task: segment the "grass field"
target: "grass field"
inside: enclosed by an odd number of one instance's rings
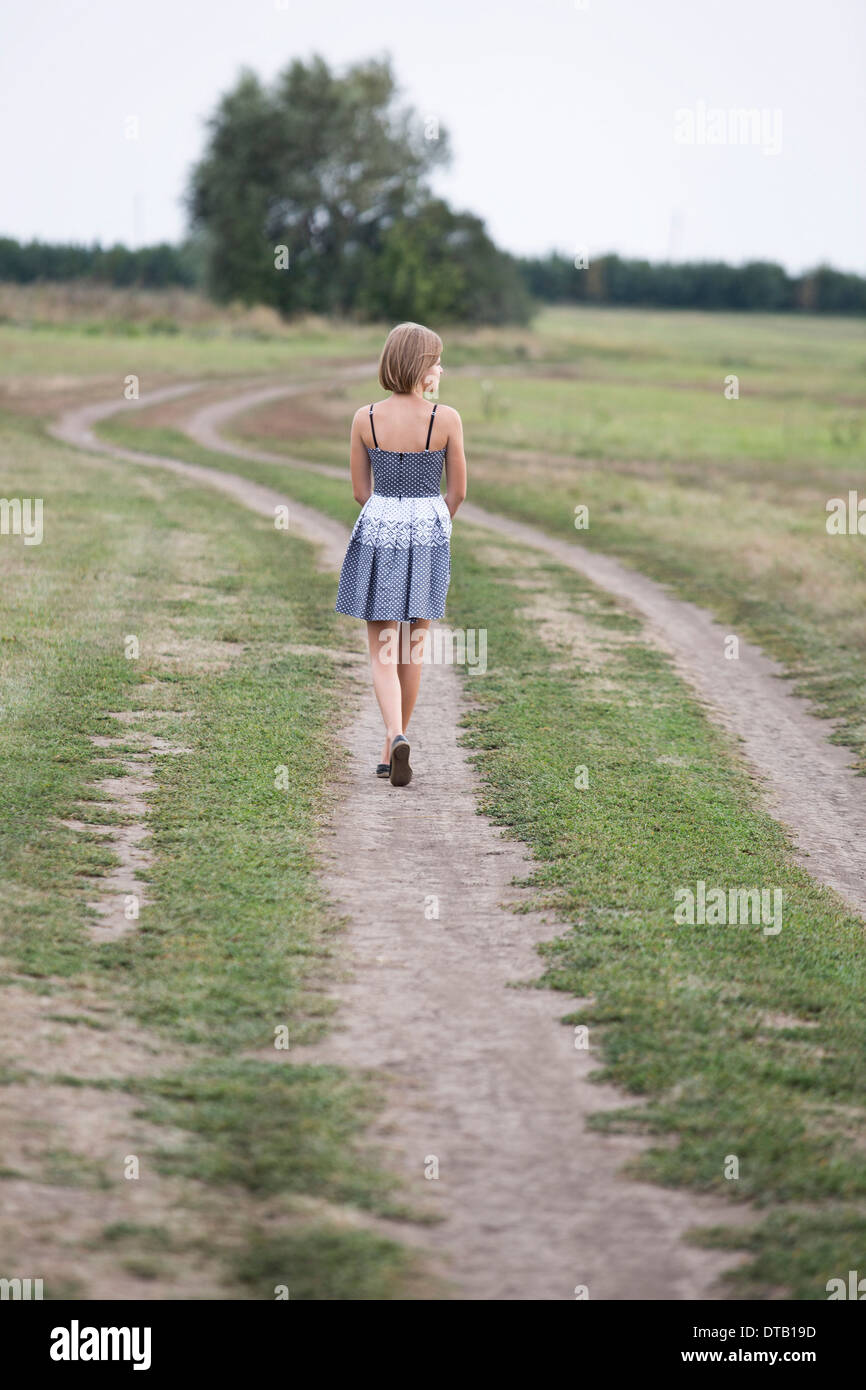
[[[618,556],[711,611],[733,631],[752,638],[781,660],[819,712],[840,721],[836,738],[854,750],[861,769],[866,767],[866,624],[866,549],[861,535],[828,535],[826,503],[856,490],[866,499],[863,452],[866,429],[866,334],[859,322],[766,316],[618,313],[600,310],[541,314],[534,331],[504,336],[490,372],[481,370],[488,334],[460,335],[442,360],[473,371],[445,376],[441,397],[461,410],[467,435],[473,500],[562,536],[574,536],[575,506],[589,507],[589,524],[580,541]],[[238,438],[317,461],[345,466],[347,430],[357,400],[382,394],[372,375],[354,387],[334,385],[288,407],[268,406],[237,421]],[[723,382],[730,372],[740,376],[740,399],[725,399]],[[110,437],[125,437],[126,423],[115,419],[102,427]],[[132,425],[147,429],[146,411]],[[279,483],[279,468],[267,474]]]
[[[753,638],[782,661],[820,711],[841,721],[839,735],[866,769],[866,623],[866,550],[862,535],[828,535],[826,502],[855,490],[866,500],[866,333],[859,322],[760,316],[551,311],[539,318],[532,360],[503,374],[445,376],[441,397],[461,410],[467,438],[473,500],[562,536],[574,536],[574,508],[589,507],[589,526],[579,534],[581,543],[615,555],[709,609],[734,631]],[[355,399],[339,386],[330,397],[310,396],[300,430],[286,439],[284,413],[270,406],[238,423],[239,437],[322,461],[344,463],[347,425]],[[725,399],[725,377],[739,376],[740,399]],[[372,376],[356,393],[374,400],[381,393]],[[454,356],[465,363],[469,355],[460,344]]]
[[[337,638],[329,581],[313,571],[310,548],[250,515],[238,521],[224,501],[173,479],[131,478],[121,467],[46,443],[34,423],[7,418],[3,428],[4,488],[22,484],[45,500],[51,539],[36,549],[4,540],[0,742],[4,787],[0,842],[4,984],[13,990],[25,982],[61,1002],[87,988],[95,1001],[89,1011],[59,1003],[46,1077],[25,1037],[23,1061],[3,1078],[37,1092],[47,1082],[74,1087],[80,1114],[99,1103],[104,1084],[129,1093],[156,1136],[144,1167],[187,1179],[185,1203],[194,1209],[197,1190],[223,1188],[240,1228],[194,1241],[196,1254],[224,1264],[227,1295],[273,1297],[270,1267],[292,1254],[293,1297],[386,1297],[409,1286],[397,1276],[407,1262],[393,1243],[305,1216],[299,1201],[391,1211],[389,1184],[353,1148],[377,1095],[336,1069],[296,1064],[293,1051],[275,1052],[275,1028],[288,1026],[293,1047],[318,1034],[329,1014],[322,983],[338,926],[314,877],[312,853],[333,772],[317,740],[342,692],[342,676],[326,652]],[[112,944],[93,945],[85,935],[93,884],[113,863],[101,836],[66,827],[80,800],[99,801],[99,779],[122,771],[123,746],[102,751],[90,739],[119,732],[110,712],[138,712],[134,727],[183,744],[186,756],[160,758],[147,820],[152,839],[151,897],[139,930]],[[122,1174],[105,1157],[67,1151],[60,1179],[50,1152],[33,1167],[9,1169],[3,1148],[17,1140],[5,1125],[0,1167],[41,1187],[86,1185],[96,1171],[107,1190],[123,1190]],[[184,1246],[172,1219],[162,1226],[111,1223],[111,1244],[125,1268],[144,1260],[164,1278]],[[176,1065],[149,1075],[123,1072],[123,1039],[167,1039]],[[70,1036],[91,1024],[102,1029],[109,1076],[74,1071]],[[129,821],[105,800],[98,817],[101,825]],[[140,658],[125,657],[128,634],[139,639]],[[313,647],[311,655],[290,654],[293,643]],[[276,769],[285,769],[285,789],[275,787]]]
[[[276,1026],[291,1012],[307,1037],[328,1024],[320,978],[337,931],[313,876],[318,800],[333,773],[313,749],[341,697],[341,675],[327,656],[286,659],[287,644],[338,645],[332,582],[314,574],[308,549],[194,487],[141,477],[47,443],[34,416],[66,383],[146,371],[165,378],[267,373],[375,355],[377,332],[352,327],[260,339],[181,332],[137,335],[10,323],[0,329],[7,352],[3,489],[55,498],[57,540],[32,552],[3,545],[4,611],[0,737],[11,780],[4,822],[2,919],[10,988],[28,978],[47,991],[90,979],[112,1007],[182,1051],[178,1066],[152,1077],[114,1076],[173,1141],[159,1147],[161,1169],[194,1185],[245,1193],[241,1231],[214,1244],[229,1288],[265,1298],[288,1265],[300,1271],[300,1297],[395,1297],[419,1285],[396,1244],[308,1215],[310,1200],[383,1214],[400,1209],[400,1195],[354,1147],[377,1097],[343,1073],[262,1060]],[[640,1115],[607,1116],[598,1124],[639,1126],[658,1138],[639,1166],[642,1176],[755,1203],[751,1228],[704,1232],[701,1239],[752,1251],[732,1286],[737,1294],[823,1298],[826,1279],[866,1265],[866,1170],[862,1167],[863,924],[797,868],[727,739],[712,727],[666,661],[639,639],[636,622],[577,577],[457,524],[448,618],[459,626],[488,628],[494,649],[464,736],[478,755],[486,812],[534,849],[536,900],[558,913],[563,929],[545,951],[548,986],[594,1002],[578,1016],[603,1050],[605,1075],[646,1102]],[[456,335],[443,363],[470,369],[444,379],[442,397],[464,413],[472,500],[570,536],[577,502],[591,508],[583,540],[667,581],[776,653],[862,758],[866,750],[863,538],[826,536],[824,501],[862,483],[864,337],[860,325],[808,319],[591,312],[543,314],[530,330]],[[136,936],[96,951],[85,942],[87,875],[108,870],[106,847],[57,828],[105,769],[88,736],[108,731],[107,710],[141,708],[152,683],[192,754],[160,761],[152,810],[154,902]],[[237,428],[271,449],[342,464],[351,411],[379,393],[372,380],[248,415]],[[303,472],[209,454],[144,411],[103,425],[106,436],[257,477],[347,523],[358,513],[347,485]],[[671,883],[771,883],[785,890],[785,928],[777,939],[744,928],[714,934],[672,925]],[[133,1227],[116,1238],[123,1261],[152,1260],[161,1237]],[[532,617],[532,594],[559,614],[554,630]],[[124,660],[122,638],[141,632],[144,661]],[[290,796],[272,791],[274,765],[291,765]],[[591,791],[573,784],[578,763],[592,764]],[[724,376],[740,376],[740,400],[723,398]],[[262,1199],[278,1201],[278,1222],[264,1228]],[[723,1176],[728,1155],[740,1158],[739,1180]]]

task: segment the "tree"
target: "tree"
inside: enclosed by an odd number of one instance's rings
[[[449,157],[447,132],[427,140],[420,118],[410,108],[398,108],[396,83],[388,60],[373,60],[350,67],[343,78],[334,75],[320,56],[306,64],[296,59],[267,89],[251,71],[243,72],[236,86],[221,101],[210,123],[206,152],[192,173],[188,201],[194,229],[205,234],[208,285],[217,298],[269,303],[286,312],[302,309],[345,312],[351,309],[359,280],[367,276],[388,228],[400,218],[411,217],[427,198],[426,175]],[[276,247],[288,249],[289,269],[275,269]]]
[[[514,259],[498,249],[486,233],[483,221],[470,213],[456,213],[442,200],[429,200],[413,214],[399,218],[383,234],[380,253],[370,259],[356,299],[359,311],[370,317],[446,322],[462,321],[479,323],[526,322],[532,312],[532,302]]]

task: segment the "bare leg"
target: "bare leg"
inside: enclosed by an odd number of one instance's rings
[[[402,714],[402,694],[396,658],[400,627],[398,622],[367,621],[367,630],[374,689],[385,725],[386,735],[382,762],[390,761],[390,741],[399,733],[403,733]],[[388,640],[380,640],[380,634],[389,633]]]
[[[398,667],[398,674],[402,697],[402,732],[406,732],[417,698],[420,686],[425,650],[429,640],[428,635],[431,620],[420,619],[412,623],[410,628],[411,640],[405,644],[407,648],[408,661],[403,661],[404,651],[402,642],[400,649],[400,663]]]

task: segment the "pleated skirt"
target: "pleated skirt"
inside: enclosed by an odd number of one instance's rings
[[[398,498],[373,493],[364,505],[352,531],[341,570],[335,610],[366,621],[437,619],[443,617],[450,578],[450,542],[452,519],[442,495]]]

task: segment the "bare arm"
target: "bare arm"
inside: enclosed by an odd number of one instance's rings
[[[450,412],[446,459],[445,461],[446,485],[445,501],[452,518],[465,498],[467,487],[467,466],[464,449],[462,418],[456,410],[449,408]]]
[[[363,407],[357,411],[353,420],[350,441],[350,471],[354,498],[362,506],[372,494],[372,477],[369,457],[362,439],[362,422],[366,413]]]

